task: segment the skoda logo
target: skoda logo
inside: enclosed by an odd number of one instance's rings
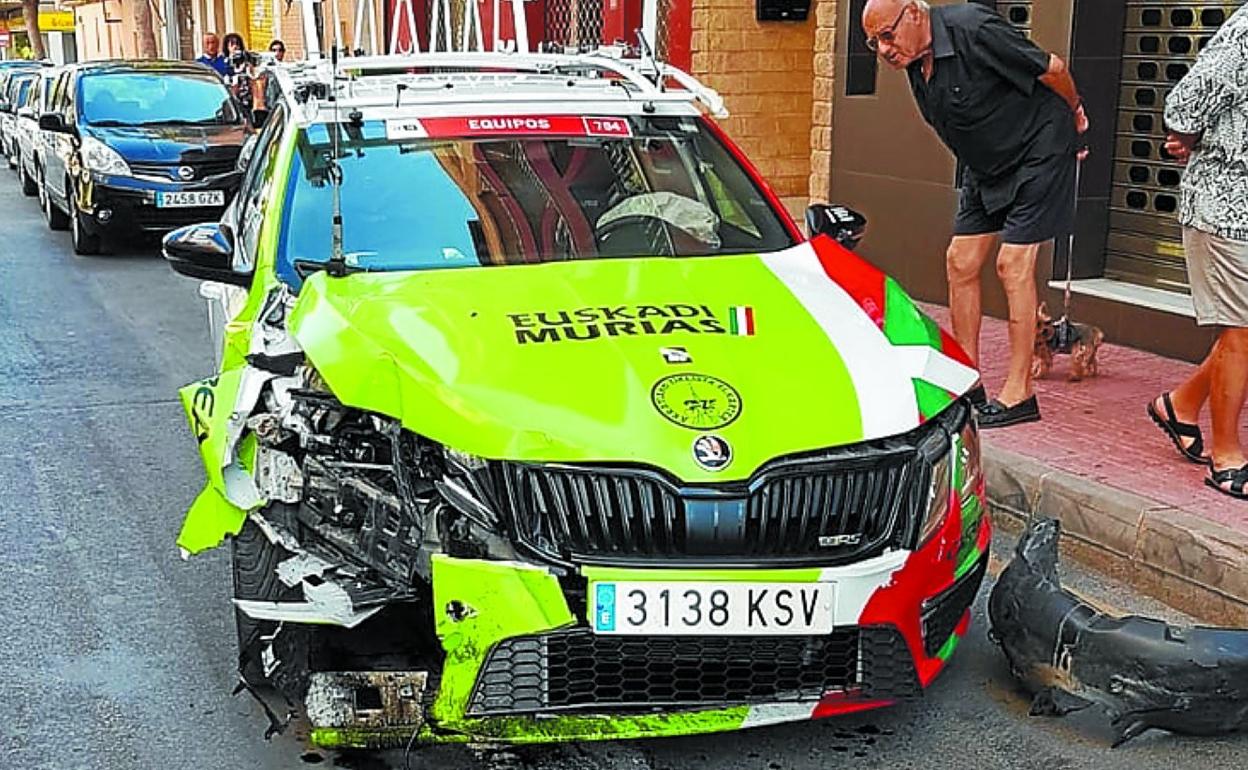
[[[732,461],[732,450],[727,441],[717,435],[707,434],[698,437],[693,443],[693,456],[696,463],[705,470],[712,471],[720,471]]]
[[[193,167],[187,166],[181,166],[176,169],[176,175],[180,180],[187,181],[194,179],[195,175],[195,171]]]

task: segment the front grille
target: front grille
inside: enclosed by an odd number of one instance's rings
[[[129,163],[132,172],[137,175],[172,181],[194,181],[229,173],[236,170],[237,159],[233,157],[226,157],[206,160],[200,160],[184,163],[157,163],[135,162]],[[194,170],[194,176],[189,180],[183,180],[176,171],[183,166],[188,166]]]
[[[922,610],[922,621],[925,653],[930,657],[935,657],[954,632],[977,595],[987,568],[988,559],[986,553],[974,568],[944,592],[924,602]]]
[[[770,702],[805,702],[817,700],[827,692],[847,690],[858,685],[859,629],[844,629],[823,637],[632,637],[598,636],[582,629],[502,641],[492,650],[480,675],[469,706],[469,715],[608,708],[665,708]]]
[[[660,471],[643,468],[497,462],[492,467],[500,501],[513,525],[518,544],[542,556],[563,563],[642,564],[678,557],[726,565],[768,563],[837,565],[870,558],[890,547],[913,547],[930,480],[931,462],[919,447],[934,439],[943,440],[953,423],[965,418],[965,408],[958,404],[950,418],[932,421],[904,436],[772,461],[746,482],[682,486]]]

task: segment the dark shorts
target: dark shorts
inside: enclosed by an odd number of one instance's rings
[[[1054,156],[1026,165],[1019,173],[1022,177],[1012,201],[1003,208],[990,213],[985,207],[978,186],[970,174],[965,173],[954,228],[954,235],[970,235],[1001,233],[1003,243],[1018,244],[1041,243],[1072,232],[1077,161],[1074,156]]]

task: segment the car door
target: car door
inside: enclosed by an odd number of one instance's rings
[[[49,193],[59,207],[68,208],[65,203],[67,192],[66,180],[69,154],[73,151],[73,137],[65,133],[46,131],[42,133],[45,148],[44,159],[45,181]],[[70,117],[68,109],[68,95],[73,78],[73,72],[62,72],[55,82],[49,102],[48,114],[60,115],[68,124]]]
[[[29,173],[30,167],[30,159],[33,154],[33,142],[34,134],[32,130],[32,125],[37,118],[38,105],[41,99],[45,79],[42,74],[35,78],[19,111],[16,126],[19,152],[22,164]]]

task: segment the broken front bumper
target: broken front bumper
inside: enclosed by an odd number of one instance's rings
[[[583,568],[583,580],[826,583],[835,584],[835,631],[815,637],[657,637],[596,635],[589,629],[583,602],[546,568],[522,563],[434,557],[434,622],[446,656],[440,676],[368,681],[332,674],[332,684],[312,689],[307,710],[313,725],[312,742],[326,748],[375,748],[404,745],[414,736],[422,742],[532,743],[687,735],[806,720],[875,708],[918,696],[936,678],[969,626],[969,609],[985,573],[990,525],[982,516],[966,534],[956,514],[929,544],[915,552],[898,551],[844,568],[704,571]],[[411,719],[410,705],[421,702],[420,719]]]
[[[1062,715],[1096,705],[1104,709],[1112,719],[1118,745],[1153,727],[1192,735],[1208,735],[1248,729],[1248,630],[1179,626],[1141,617],[1112,618],[1063,590],[1057,572],[1059,522],[1048,519],[1032,523],[1017,546],[1016,557],[996,582],[988,605],[993,637],[1000,644],[1015,675],[1035,693],[1032,715]]]

